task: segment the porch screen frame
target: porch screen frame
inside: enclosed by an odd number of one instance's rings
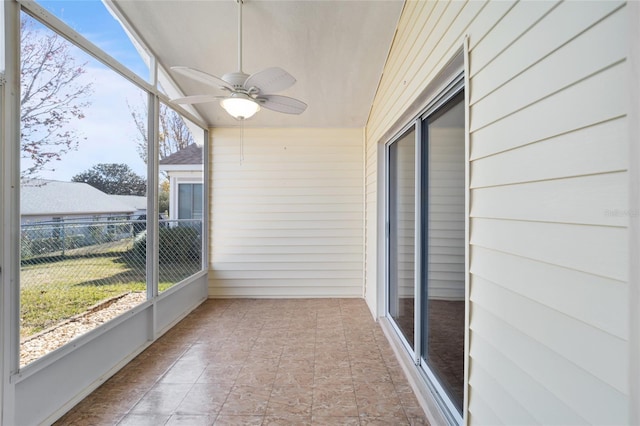
[[[0,198],[2,205],[0,216],[0,234],[3,238],[0,262],[0,336],[1,353],[0,423],[13,424],[51,423],[92,390],[179,320],[187,309],[192,309],[206,299],[207,254],[206,231],[203,235],[202,254],[202,270],[158,297],[155,276],[147,274],[147,300],[126,313],[77,338],[74,342],[47,354],[23,368],[19,368],[20,226],[19,161],[19,142],[20,113],[19,98],[14,94],[19,92],[19,25],[21,12],[26,13],[145,92],[152,101],[148,102],[148,115],[152,120],[156,115],[158,101],[169,103],[169,98],[157,87],[156,78],[158,64],[152,59],[151,70],[154,82],[149,84],[32,0],[7,0],[0,6],[3,29],[2,62],[6,68],[1,70],[0,99],[0,161],[3,165],[0,178]],[[92,358],[75,363],[80,373],[65,383],[69,389],[49,394],[47,405],[34,411],[25,407],[41,395],[34,394],[35,399],[27,397],[34,391],[45,393],[56,385],[52,378],[66,372],[65,363],[91,351],[100,355],[99,365]],[[154,179],[157,173],[147,173],[151,189],[148,198],[148,211],[157,212],[157,191]],[[199,117],[179,107],[174,107],[185,117],[202,129],[208,143],[208,125]],[[105,351],[102,336],[126,335],[117,350]],[[150,153],[157,144],[157,125],[149,126],[149,141],[153,141]],[[147,259],[147,268],[157,268],[157,250],[152,250]],[[151,225],[149,229],[150,244],[157,245],[157,226]],[[148,168],[157,172],[157,160],[149,161]],[[139,324],[145,324],[143,336],[132,332],[139,332]],[[208,191],[208,179],[204,179],[204,192]],[[203,156],[208,157],[208,146],[205,144]],[[208,215],[208,206],[204,205],[204,214]],[[202,222],[208,223],[207,215]]]

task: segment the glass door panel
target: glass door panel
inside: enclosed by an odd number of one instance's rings
[[[415,236],[415,131],[413,129],[389,146],[389,207],[388,215],[389,221],[389,286],[388,313],[392,319],[410,347],[414,349],[415,282],[414,278],[415,262],[414,258]]]
[[[464,127],[465,123],[463,93],[460,93],[423,122],[423,163],[423,184],[427,189],[426,205],[422,208],[426,210],[426,241],[422,241],[423,263],[427,276],[423,277],[422,292],[423,299],[422,312],[422,362],[436,378],[457,410],[461,411],[463,396],[464,370],[465,273],[465,222],[464,218],[465,204],[465,146]]]

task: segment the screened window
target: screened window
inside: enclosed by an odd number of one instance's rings
[[[122,23],[103,1],[69,0],[37,0],[40,5],[122,64],[148,82],[150,78],[149,64],[151,59],[149,53],[142,48],[141,44],[134,39],[130,32],[125,29]]]
[[[203,184],[192,186],[184,201],[189,210],[188,229],[158,213],[169,209],[169,183],[166,175],[148,175],[151,141],[161,140],[152,150],[162,156],[179,151],[183,147],[174,143],[205,145],[206,131],[170,108],[153,109],[154,95],[140,85],[138,79],[109,60],[100,61],[105,55],[94,46],[82,48],[70,41],[78,39],[71,30],[62,29],[64,36],[42,23],[30,13],[30,4],[21,13],[20,44],[20,117],[21,121],[20,158],[20,321],[15,323],[20,333],[19,366],[23,367],[151,298],[203,270],[203,249],[202,226],[206,209],[203,205]],[[66,1],[44,1],[39,3],[116,59],[141,76],[149,74],[140,49],[105,28],[119,23],[105,8],[102,2]],[[147,239],[156,242],[160,252],[159,261],[154,264],[155,253],[148,253]],[[160,187],[158,200],[147,200],[148,187],[151,183]],[[73,327],[81,322],[69,318],[87,319],[89,326]],[[149,121],[160,123],[158,128],[148,129]],[[149,120],[149,111],[155,111],[156,120]],[[155,211],[155,201],[166,209]]]
[[[84,318],[93,306],[110,303],[114,316],[146,300],[146,253],[144,247],[139,247],[128,216],[136,211],[134,204],[146,204],[147,166],[138,153],[134,142],[137,128],[126,108],[129,100],[144,97],[142,90],[29,15],[21,13],[21,207],[22,230],[21,237],[20,305],[21,365],[25,365],[90,330],[64,325],[70,317]]]
[[[169,211],[168,217],[161,219],[159,234],[159,290],[162,292],[202,269],[203,255],[203,221],[205,212],[203,203],[204,181],[203,167],[204,157],[203,152],[206,139],[206,132],[179,113],[161,102],[160,107],[160,135],[158,157],[160,167],[158,179],[162,205],[160,207],[161,212]]]

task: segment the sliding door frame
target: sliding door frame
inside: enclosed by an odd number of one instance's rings
[[[427,234],[428,207],[423,204],[427,201],[427,180],[425,176],[427,164],[423,163],[423,124],[426,119],[466,89],[466,73],[461,69],[451,76],[448,82],[429,100],[424,108],[392,137],[384,144],[384,213],[385,235],[384,255],[385,263],[384,297],[385,309],[384,314],[408,353],[427,386],[432,392],[443,413],[450,424],[463,424],[467,403],[466,388],[461,413],[455,406],[433,372],[428,367],[422,355],[424,351],[423,336],[424,331],[422,317],[426,312],[423,301],[424,296],[423,283],[426,285],[427,265],[423,264]],[[414,224],[414,336],[413,349],[390,313],[391,257],[390,247],[391,241],[391,180],[390,148],[413,128],[415,132],[415,207]],[[468,200],[465,201],[465,305],[468,303],[468,219]],[[467,134],[468,108],[467,93],[465,92],[465,198],[467,198],[468,186],[468,147]],[[468,308],[465,306],[465,387],[467,382],[468,347]]]
[[[462,413],[458,410],[435,374],[428,365],[426,352],[429,348],[424,342],[428,339],[427,310],[428,294],[424,289],[428,288],[428,244],[429,210],[426,204],[420,211],[420,240],[416,242],[416,252],[420,251],[422,257],[415,261],[420,265],[420,269],[426,272],[419,277],[419,285],[420,299],[416,298],[416,312],[425,312],[425,317],[416,318],[416,325],[420,325],[421,333],[416,340],[420,342],[420,350],[416,364],[421,372],[435,389],[439,399],[439,403],[446,407],[445,413],[454,424],[462,424]],[[416,193],[422,194],[426,203],[428,203],[429,167],[430,142],[422,138],[426,136],[425,128],[428,124],[428,119],[445,107],[465,90],[464,75],[460,73],[441,94],[421,115],[419,121],[419,126],[422,132],[417,142],[421,149],[419,177],[421,181]],[[466,298],[466,288],[468,284],[465,278],[465,300]],[[467,255],[465,251],[465,270],[467,261]],[[468,166],[465,165],[465,175]],[[464,401],[463,403],[461,409],[464,410]],[[463,229],[466,235],[467,230]]]
[[[391,157],[390,152],[392,145],[400,141],[405,135],[413,130],[415,132],[414,149],[416,150],[414,159],[415,165],[414,182],[415,188],[418,188],[419,182],[419,168],[418,144],[415,142],[419,139],[420,125],[420,120],[414,119],[400,130],[394,137],[385,144],[385,207],[385,292],[385,314],[393,328],[400,338],[405,348],[411,355],[415,364],[418,365],[420,351],[419,344],[419,340],[414,337],[418,335],[418,329],[415,329],[419,313],[414,309],[414,331],[413,342],[408,342],[402,331],[391,314],[390,306],[392,302],[390,292],[392,269],[390,258],[392,254],[390,249],[391,243],[391,167],[390,161]],[[414,253],[414,275],[413,279],[414,291],[414,302],[418,297],[419,286],[417,257]],[[414,218],[414,246],[419,237],[419,215],[415,213]],[[416,196],[415,201],[415,209],[416,213],[420,207],[419,201]]]

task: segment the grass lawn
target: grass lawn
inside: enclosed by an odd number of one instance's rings
[[[21,337],[27,337],[85,311],[90,307],[109,298],[134,291],[146,291],[145,279],[146,275],[145,265],[128,260],[122,253],[106,253],[95,256],[82,256],[67,258],[48,259],[39,263],[23,264],[21,271],[21,292],[20,296],[21,312]],[[174,265],[161,265],[159,290],[163,291],[200,269],[197,265],[172,264]]]

